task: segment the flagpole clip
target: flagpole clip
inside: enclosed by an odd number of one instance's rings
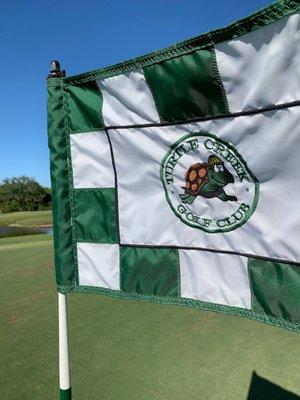
[[[50,72],[47,78],[61,78],[66,76],[66,74],[65,70],[61,70],[60,67],[60,63],[56,60],[52,60],[50,64]]]

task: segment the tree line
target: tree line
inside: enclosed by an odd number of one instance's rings
[[[0,184],[0,213],[3,213],[19,211],[29,211],[46,210],[51,208],[51,189],[40,185],[34,178],[30,178],[26,176],[22,176],[20,177],[4,178]]]

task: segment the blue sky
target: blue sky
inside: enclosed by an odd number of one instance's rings
[[[235,0],[150,0],[146,1],[140,0],[83,0],[63,1],[15,0],[1,3],[0,39],[1,59],[0,85],[1,89],[0,104],[1,115],[0,132],[1,144],[0,161],[0,178],[24,175],[35,177],[42,185],[50,185],[46,122],[46,91],[45,80],[51,59],[58,59],[69,76],[109,65],[148,53],[215,28],[222,27],[271,3],[267,0],[253,0],[249,1]]]

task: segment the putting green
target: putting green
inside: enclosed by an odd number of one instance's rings
[[[246,400],[253,371],[285,389],[300,395],[299,371],[300,367],[300,335],[246,319],[178,307],[114,299],[98,295],[72,294],[69,298],[72,376],[74,400]],[[0,373],[1,399],[28,400],[58,400],[57,337],[57,302],[54,278],[51,237],[44,235],[0,239],[0,280],[1,284],[0,313],[1,366]]]

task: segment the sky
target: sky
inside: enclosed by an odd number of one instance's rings
[[[25,175],[36,178],[43,186],[50,186],[49,155],[47,142],[46,87],[46,78],[51,60],[58,59],[69,76],[107,66],[166,47],[175,43],[206,32],[210,30],[223,27],[237,19],[243,18],[273,2],[269,0],[147,0],[75,0],[71,1],[25,0],[14,0],[1,2],[0,25],[0,86],[1,90],[0,103],[0,181],[6,177]]]

